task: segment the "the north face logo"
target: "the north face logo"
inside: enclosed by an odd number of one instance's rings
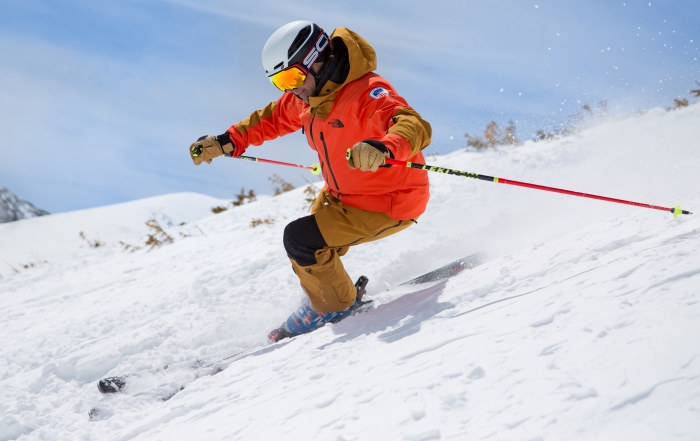
[[[334,128],[343,128],[344,126],[344,125],[339,119],[335,119],[328,122],[328,124],[332,126]]]

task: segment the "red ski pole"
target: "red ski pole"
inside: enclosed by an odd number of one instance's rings
[[[493,182],[502,184],[506,184],[523,187],[588,198],[629,205],[658,210],[665,211],[673,213],[675,218],[682,214],[688,215],[693,213],[681,209],[679,205],[673,208],[668,207],[664,207],[637,202],[596,195],[552,187],[489,176],[479,174],[423,164],[415,163],[387,158],[384,163],[424,170],[428,171],[459,176]],[[348,151],[348,158],[349,160],[350,151]]]
[[[386,158],[384,163],[434,172],[465,177],[499,183],[547,191],[576,196],[589,198],[652,209],[667,211],[673,213],[675,219],[681,214],[693,214],[685,210],[682,210],[679,205],[673,208],[659,206],[596,195],[552,187],[506,179],[446,168]],[[346,159],[351,159],[352,150],[348,148]]]
[[[317,175],[321,172],[321,168],[320,164],[316,163],[310,166],[290,163],[249,156],[234,156],[231,154],[227,154],[227,156],[237,159],[245,160],[249,161],[265,163],[276,165],[308,169],[312,174]]]

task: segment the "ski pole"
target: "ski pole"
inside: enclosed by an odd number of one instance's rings
[[[271,164],[306,169],[310,170],[312,174],[316,175],[320,174],[321,170],[321,164],[315,163],[310,166],[290,163],[272,160],[255,157],[247,156],[234,156],[230,153],[226,155],[232,158],[244,160]]]
[[[675,218],[682,214],[688,215],[693,213],[681,209],[678,204],[674,208],[664,207],[637,202],[590,194],[558,188],[523,182],[507,179],[489,176],[446,168],[386,158],[384,163],[395,165],[424,170],[434,172],[471,178],[503,184],[507,184],[517,186],[588,198],[636,206],[645,208],[671,212]],[[348,151],[348,160],[350,156],[350,151]]]
[[[692,214],[690,211],[682,210],[678,204],[673,208],[659,206],[607,197],[540,185],[484,175],[441,167],[386,158],[383,163],[445,174],[452,175],[505,184],[553,192],[575,196],[583,197],[606,201],[671,212],[675,218],[682,214]],[[352,150],[348,149],[346,156],[347,161],[351,158]]]

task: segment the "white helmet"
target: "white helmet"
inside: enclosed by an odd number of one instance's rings
[[[264,47],[262,53],[262,63],[268,77],[273,75],[293,65],[298,65],[308,74],[310,66],[315,62],[324,60],[330,50],[328,35],[317,25],[308,21],[295,21],[282,26],[271,35]]]

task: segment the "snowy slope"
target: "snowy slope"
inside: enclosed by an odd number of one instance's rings
[[[177,193],[108,206],[32,218],[0,225],[0,261],[4,261],[8,266],[0,269],[0,275],[9,273],[10,266],[17,268],[24,264],[60,260],[73,256],[89,246],[85,240],[80,238],[80,232],[84,233],[86,239],[92,242],[98,241],[107,245],[114,245],[121,241],[127,242],[147,233],[150,229],[144,224],[148,219],[155,218],[163,227],[177,225],[183,222],[191,222],[213,215],[211,209],[216,206],[230,205],[230,201],[223,200],[196,193]]]
[[[378,309],[242,358],[217,375],[198,379],[165,403],[148,396],[100,396],[94,384],[100,377],[151,368],[227,350],[245,349],[262,343],[267,332],[289,314],[303,297],[280,243],[285,223],[304,214],[302,189],[240,207],[168,231],[177,239],[173,245],[127,253],[115,245],[83,251],[0,279],[0,439],[214,440],[289,439],[369,440],[495,439],[694,440],[700,430],[700,214],[673,219],[672,214],[440,175],[431,177],[432,203],[418,225],[383,241],[351,249],[344,261],[351,275],[365,274],[370,278],[369,293],[382,303]],[[662,205],[677,205],[697,213],[700,201],[698,140],[700,136],[700,105],[675,112],[654,111],[639,118],[604,121],[574,137],[485,153],[463,151],[430,160],[434,163],[463,170]],[[487,251],[491,260],[448,281],[416,291],[386,288],[475,251]],[[36,224],[21,220],[26,231],[0,230],[0,244],[14,234],[37,235]],[[250,227],[253,219],[274,218],[274,224]],[[87,411],[97,407],[101,413],[91,421]]]

